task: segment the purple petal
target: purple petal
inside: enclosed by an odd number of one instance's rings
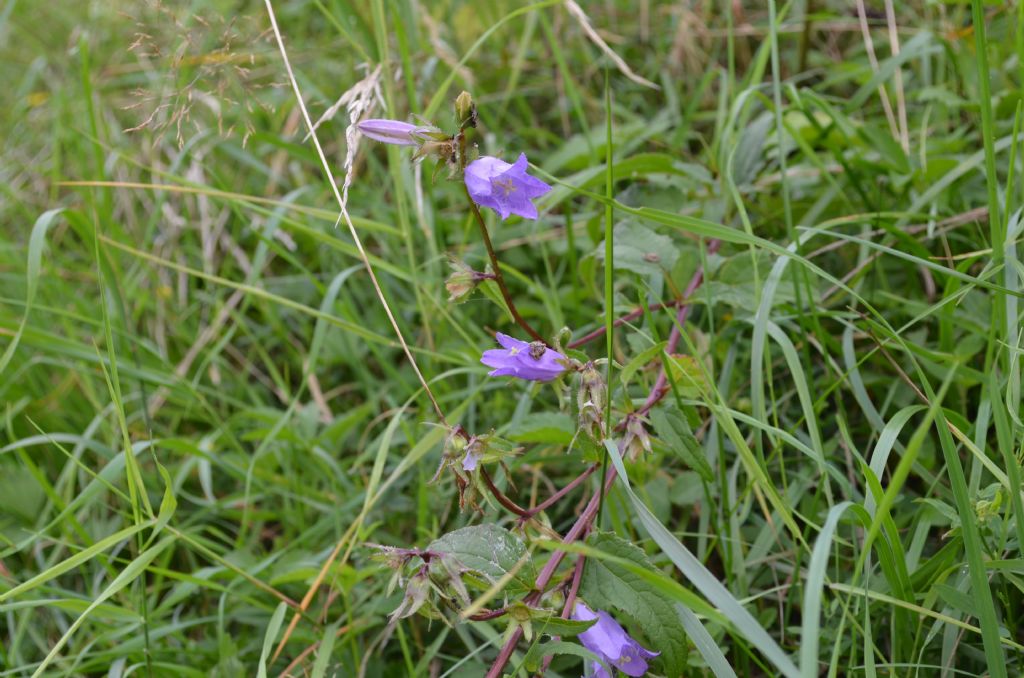
[[[419,145],[418,141],[414,134],[425,128],[401,121],[382,119],[369,119],[359,122],[356,126],[364,136],[377,141],[397,145]]]
[[[508,207],[511,212],[528,219],[537,219],[538,213],[536,207],[523,192],[520,191],[512,195],[508,201]]]
[[[491,179],[502,174],[513,166],[497,158],[490,156],[483,156],[467,165],[465,172],[465,176],[470,177],[476,180],[483,180],[489,183]]]
[[[529,198],[535,198],[543,195],[552,190],[551,186],[543,181],[529,175],[524,175],[520,180],[520,186]]]
[[[520,154],[515,162],[510,168],[518,173],[526,174],[528,168],[528,161],[525,153],[520,153]]]
[[[496,335],[496,339],[500,345],[506,349],[515,349],[519,351],[527,351],[529,348],[529,343],[524,341],[519,340],[497,331]]]
[[[516,361],[514,356],[510,355],[509,350],[499,349],[491,349],[484,352],[481,357],[481,363],[489,367],[495,368],[508,367],[516,367]]]
[[[480,456],[475,454],[471,452],[467,452],[464,458],[462,466],[465,471],[471,471],[475,470],[479,461]]]
[[[628,636],[622,627],[612,617],[602,610],[597,611],[598,622],[578,635],[585,647],[610,658],[618,658],[624,645],[629,642]],[[585,620],[594,618],[593,616],[585,617],[580,615],[579,619]]]
[[[514,214],[529,219],[537,219],[538,213],[530,199],[547,193],[552,188],[544,182],[528,175],[528,161],[524,152],[520,154],[513,165],[491,156],[482,157],[465,167],[464,180],[471,197],[477,204],[495,210],[503,220]]]
[[[657,656],[658,653],[652,653],[640,646],[635,640],[631,639],[627,646],[623,648],[619,657],[612,660],[613,665],[628,676],[636,677],[643,676],[646,672],[648,668],[647,659]]]

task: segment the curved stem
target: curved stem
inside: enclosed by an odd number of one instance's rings
[[[481,475],[492,494],[499,503],[507,509],[524,519],[529,519],[531,516],[530,511],[519,506],[502,492],[494,483],[490,475],[485,468],[481,467]]]
[[[564,487],[559,490],[546,500],[537,506],[527,510],[527,514],[520,519],[524,522],[545,510],[557,502],[563,497],[574,489],[593,473],[599,466],[598,462],[590,465],[587,469],[576,478]]]
[[[587,532],[596,516],[601,497],[606,493],[617,476],[615,469],[610,467],[601,491],[595,493],[573,526],[561,541],[567,545],[575,541]],[[568,551],[556,550],[542,569],[535,582],[534,589],[525,599],[526,604],[535,604],[539,600]],[[499,678],[522,636],[522,628],[516,628],[508,638],[488,672],[485,678]]]
[[[533,340],[542,342],[547,346],[551,346],[520,314],[511,296],[504,279],[485,221],[476,204],[470,195],[468,190],[463,181],[463,187],[472,212],[479,226],[494,274],[494,278],[508,309],[516,323],[531,336]]]

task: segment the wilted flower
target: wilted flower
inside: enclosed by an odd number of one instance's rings
[[[545,194],[551,190],[551,186],[527,174],[528,160],[522,152],[514,164],[509,164],[497,158],[489,156],[480,157],[465,168],[464,181],[471,197],[477,204],[494,209],[504,221],[510,214],[516,214],[528,219],[535,219],[539,216],[536,207],[531,200]]]
[[[516,339],[498,332],[495,338],[503,348],[484,351],[481,359],[481,363],[494,368],[488,376],[511,376],[530,381],[549,381],[558,377],[568,369],[566,356],[545,346],[542,342],[534,342],[530,343]]]
[[[604,380],[592,361],[588,362],[579,372],[579,384],[577,392],[577,401],[579,425],[580,429],[585,430],[596,442],[603,440],[606,386]]]
[[[485,280],[494,278],[494,274],[475,271],[465,263],[454,258],[450,258],[449,263],[454,272],[445,281],[446,288],[449,293],[449,301],[457,303],[464,301],[475,289],[479,283]]]
[[[379,119],[369,119],[358,122],[357,127],[364,136],[380,142],[398,145],[418,146],[425,140],[427,133],[432,132],[431,128],[395,120]]]
[[[651,440],[641,417],[632,415],[626,418],[626,434],[625,438],[626,442],[625,446],[631,459],[635,459],[643,452],[651,453],[652,449]]]
[[[644,676],[648,668],[648,660],[658,656],[659,652],[652,652],[643,647],[626,633],[622,626],[603,610],[593,611],[581,601],[577,601],[571,617],[576,620],[587,621],[597,618],[598,622],[578,636],[584,646],[602,658],[605,662],[632,677]],[[609,673],[600,662],[595,662],[593,667],[595,678],[611,678]]]

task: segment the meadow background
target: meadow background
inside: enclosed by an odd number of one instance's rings
[[[580,3],[440,0],[276,0],[273,5],[298,86],[314,120],[379,67],[373,116],[453,125],[451,101],[465,88],[479,105],[479,150],[510,159],[522,151],[556,190],[541,200],[540,220],[489,221],[520,310],[549,337],[567,326],[577,338],[636,307],[677,301],[698,268],[705,274],[683,331],[684,380],[663,406],[686,417],[695,436],[681,448],[664,434],[627,466],[635,499],[617,483],[605,502],[599,527],[643,548],[652,575],[608,596],[655,595],[690,611],[680,643],[687,675],[1020,675],[1024,658],[1024,505],[1021,494],[1020,319],[1021,96],[1024,85],[1024,4],[996,2],[607,0]],[[370,543],[416,548],[465,525],[516,523],[507,510],[485,497],[463,511],[450,473],[433,482],[445,436],[374,291],[306,130],[263,3],[220,0],[36,2],[5,0],[0,18],[0,676],[158,675],[482,676],[496,656],[508,618],[452,624],[413,615],[386,631],[403,594]],[[521,506],[534,506],[582,472],[585,452],[564,453],[576,429],[567,400],[555,389],[487,377],[479,355],[513,327],[494,292],[480,291],[460,306],[447,301],[448,252],[482,270],[486,256],[456,182],[401,150],[362,141],[352,159],[348,209],[407,342],[447,417],[481,434],[492,428],[523,448],[496,480]],[[618,413],[637,407],[655,381],[674,313],[656,308],[616,328],[613,400]],[[596,474],[520,535],[541,563],[597,486]],[[345,106],[316,130],[337,183],[346,176]],[[682,546],[725,588],[709,603],[696,566],[679,567]],[[581,657],[558,653],[546,675],[581,676]],[[613,295],[605,294],[606,231],[614,230]],[[634,634],[658,650],[642,621],[622,615]],[[506,671],[528,676],[524,642]],[[587,562],[616,564],[596,542]],[[607,355],[603,340],[582,347],[594,359]]]

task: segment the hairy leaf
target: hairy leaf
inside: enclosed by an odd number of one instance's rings
[[[584,571],[579,595],[591,608],[618,611],[634,621],[647,639],[648,649],[662,653],[659,659],[666,675],[683,675],[686,669],[687,649],[687,636],[672,602],[646,580],[619,564],[607,560],[589,559]],[[613,534],[596,532],[588,540],[589,545],[614,556],[632,561],[654,571],[642,550],[631,543]],[[619,615],[615,615],[620,623],[626,620]]]
[[[481,575],[488,583],[492,583],[514,572],[510,577],[509,591],[525,591],[532,587],[535,576],[535,571],[524,544],[520,539],[504,528],[493,524],[485,524],[460,528],[441,537],[430,544],[426,550],[451,556],[467,571]]]

